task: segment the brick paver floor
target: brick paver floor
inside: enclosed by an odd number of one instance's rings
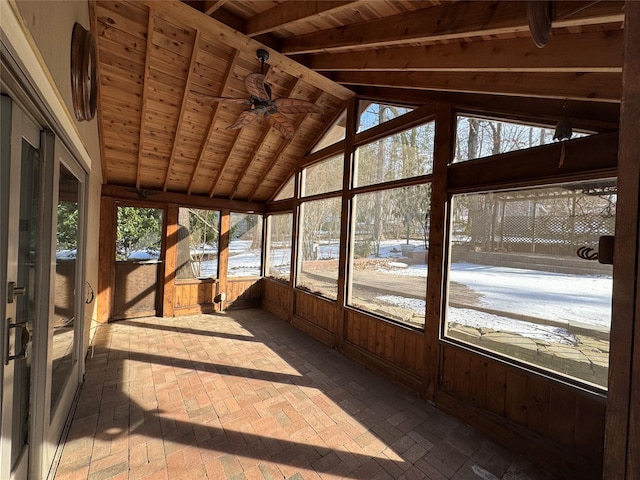
[[[147,318],[117,322],[98,328],[93,356],[86,361],[86,378],[57,470],[55,480],[177,479],[364,479],[548,480],[552,478],[529,462],[483,437],[479,433],[349,360],[259,308],[212,315],[198,315],[174,318]]]

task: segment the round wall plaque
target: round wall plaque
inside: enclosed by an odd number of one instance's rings
[[[97,85],[96,42],[91,32],[87,31],[83,26],[76,22],[73,28],[71,47],[71,86],[74,112],[78,121],[91,120],[94,116],[96,111],[97,91]]]

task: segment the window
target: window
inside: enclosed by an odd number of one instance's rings
[[[385,104],[381,104],[364,101],[360,101],[359,105],[360,113],[358,120],[357,134],[403,115],[412,111],[412,107],[401,106]]]
[[[445,333],[449,337],[556,373],[606,389],[607,381],[612,291],[612,267],[578,257],[576,253],[582,246],[598,251],[599,236],[614,234],[617,193],[615,180],[602,180],[520,190],[497,191],[453,196],[451,211],[451,247]]]
[[[341,197],[335,197],[326,199],[304,202],[300,209],[300,242],[298,256],[298,266],[297,287],[332,299],[337,299],[337,288],[341,214]]]
[[[435,122],[431,122],[426,124],[400,133],[363,146],[356,150],[356,171],[354,176],[357,186],[366,186],[394,180],[404,179],[432,173],[434,144]]]
[[[343,185],[343,170],[344,156],[341,154],[320,162],[308,167],[303,170],[302,193],[303,197],[341,190]]]
[[[295,185],[294,177],[296,176],[291,176],[289,179],[274,198],[274,202],[275,201],[283,200],[293,198],[294,194],[294,183]]]
[[[554,142],[554,129],[506,122],[469,116],[457,116],[457,143],[454,163],[530,148]],[[586,134],[574,132],[570,138],[577,138],[586,136]]]
[[[330,129],[326,133],[322,138],[314,147],[310,153],[314,153],[325,148],[341,141],[345,139],[346,131],[346,119],[347,115],[345,109]]]
[[[431,184],[378,191],[354,195],[354,225],[352,239],[352,255],[349,305],[416,327],[424,326],[426,285],[429,217]]]
[[[163,217],[163,211],[159,209],[124,206],[117,206],[117,215],[116,260],[141,261],[150,261],[158,259],[161,252]]]
[[[220,224],[220,213],[216,211],[181,207],[178,212],[178,233],[176,279],[205,278],[218,278],[218,255]]]
[[[292,231],[293,223],[293,216],[290,212],[283,214],[277,214],[269,216],[270,227],[268,241],[268,256],[267,275],[275,279],[286,281],[290,281],[291,267]]]
[[[228,277],[253,276],[261,276],[262,234],[262,216],[255,214],[245,214],[232,212],[230,215],[230,237],[229,254]]]

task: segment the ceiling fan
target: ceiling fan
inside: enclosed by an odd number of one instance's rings
[[[270,86],[265,82],[264,65],[270,56],[266,50],[257,49],[257,58],[261,63],[261,73],[250,73],[245,79],[245,86],[251,98],[215,97],[206,96],[213,101],[249,105],[249,109],[241,112],[235,122],[225,129],[230,130],[239,129],[248,124],[253,122],[261,115],[265,117],[269,125],[282,133],[285,138],[290,139],[294,133],[294,124],[283,114],[320,113],[321,109],[313,103],[305,100],[293,98],[279,98],[273,99]]]

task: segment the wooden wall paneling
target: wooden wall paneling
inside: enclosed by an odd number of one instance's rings
[[[548,437],[550,410],[550,394],[551,388],[549,384],[546,380],[534,375],[529,374],[526,378],[526,421],[525,425],[531,430],[545,437]]]
[[[178,204],[169,204],[166,210],[166,241],[164,265],[164,292],[162,301],[163,305],[162,310],[163,316],[170,317],[174,317],[174,304],[176,300],[176,290],[175,285],[177,258],[177,246],[178,240],[177,236],[178,228]]]
[[[640,282],[637,275],[640,270],[640,137],[638,133],[638,120],[640,113],[640,2],[625,1],[625,37],[622,99],[620,117],[620,134],[618,164],[618,195],[614,266],[613,308],[611,334],[611,344],[604,456],[604,474],[606,479],[640,478],[640,324]]]
[[[549,394],[549,415],[547,437],[553,441],[569,448],[574,449],[574,442],[576,419],[576,392],[565,388],[551,388]]]
[[[470,362],[469,377],[469,399],[481,408],[486,408],[486,404],[488,393],[488,362],[484,359],[479,358],[477,359],[472,358]]]
[[[99,250],[99,259],[98,292],[97,296],[98,306],[97,313],[99,322],[105,323],[109,321],[112,312],[113,302],[113,293],[115,278],[115,257],[116,223],[115,204],[112,198],[101,196],[100,211]]]
[[[423,394],[425,398],[434,400],[437,391],[439,334],[442,317],[443,293],[443,283],[445,263],[445,252],[446,246],[445,239],[448,197],[447,188],[447,173],[448,165],[453,157],[453,144],[456,130],[455,125],[456,118],[450,104],[438,103],[436,107],[436,115],[434,157],[429,238],[428,267],[426,298],[426,310],[423,345],[424,353],[423,386]]]
[[[594,401],[594,399],[583,395],[577,395],[576,399],[575,420],[575,427],[574,446],[576,451],[585,458],[590,460],[601,469],[603,462],[605,419],[605,401]],[[625,478],[637,478],[628,476]]]
[[[293,305],[292,301],[293,297],[293,290],[290,285],[269,279],[264,279],[264,294],[262,299],[263,307],[267,310],[283,319],[288,321],[292,312]]]
[[[470,378],[472,358],[470,354],[463,350],[457,350],[455,355],[454,364],[454,371],[453,386],[455,393],[464,398],[470,398]],[[473,359],[475,364],[476,359]]]
[[[450,393],[455,393],[454,382],[456,372],[455,367],[455,359],[457,350],[445,344],[441,350],[439,363],[440,367],[441,377],[439,383],[440,385],[440,389]]]
[[[393,325],[389,324],[383,324],[385,328],[384,335],[384,345],[383,358],[387,361],[392,362],[394,358],[395,351],[396,333],[396,329]]]
[[[505,416],[506,394],[506,374],[507,370],[505,366],[496,362],[492,362],[488,365],[487,372],[487,382],[486,386],[487,390],[486,404],[486,408],[491,412],[501,416]]]
[[[526,392],[527,374],[523,371],[512,369],[508,369],[506,377],[506,393],[505,416],[510,420],[521,425],[525,425],[527,416],[527,401]]]

